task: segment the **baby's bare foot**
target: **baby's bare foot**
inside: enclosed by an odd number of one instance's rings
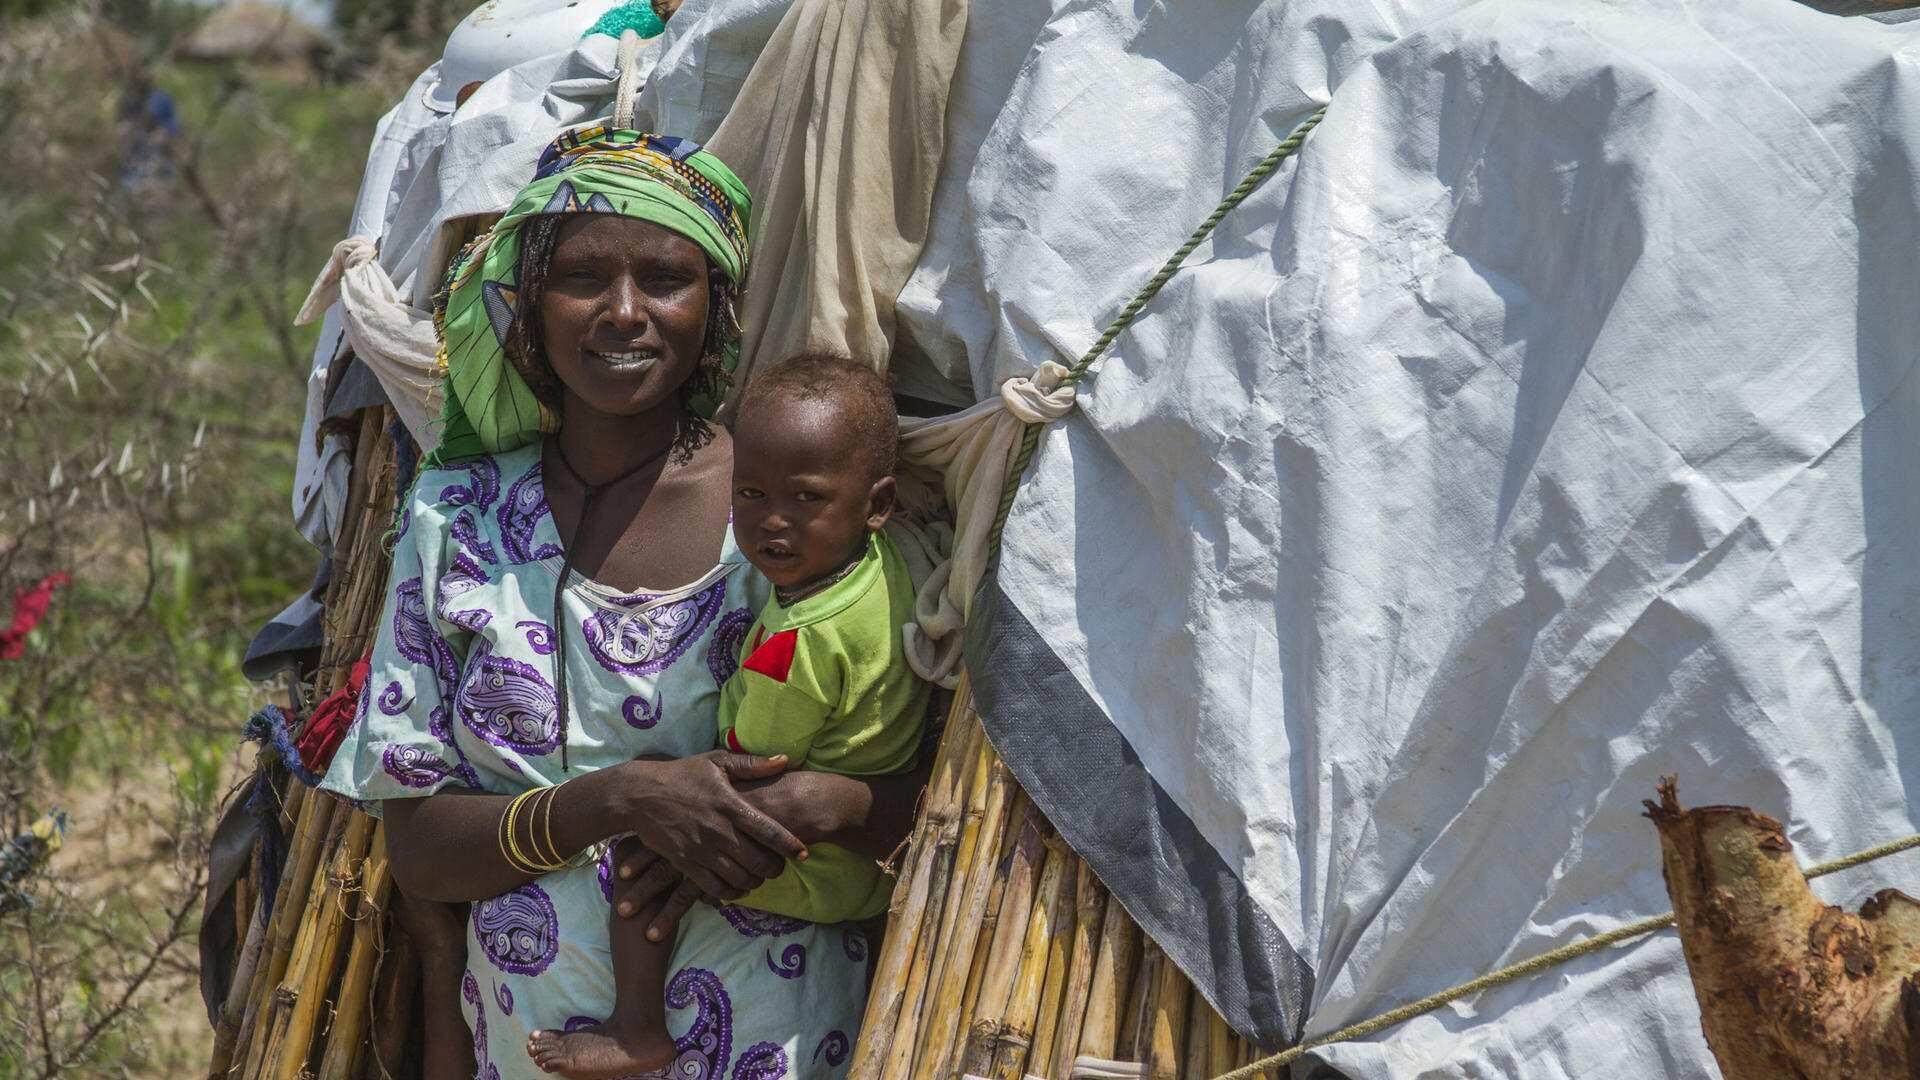
[[[529,1039],[528,1054],[542,1070],[574,1080],[614,1080],[619,1077],[656,1070],[672,1062],[678,1051],[663,1024],[653,1028],[620,1026],[611,1020],[605,1024],[589,1026],[565,1033],[551,1030],[536,1030]]]

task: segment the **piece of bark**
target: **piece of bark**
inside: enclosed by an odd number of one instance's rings
[[[1657,825],[1663,854],[1663,870],[1708,1043],[1728,1080],[1920,1080],[1920,903],[1892,888],[1874,894],[1856,916],[1819,900],[1809,888],[1779,821],[1742,806],[1704,806],[1682,811],[1671,776],[1659,784],[1660,802],[1647,801],[1647,815]]]

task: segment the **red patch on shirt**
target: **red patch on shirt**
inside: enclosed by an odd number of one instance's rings
[[[743,669],[763,674],[783,684],[788,680],[797,645],[797,629],[789,629],[772,635],[756,648],[742,665]]]
[[[732,752],[742,754],[748,753],[738,740],[734,728],[728,728],[724,735],[724,739],[727,746]]]

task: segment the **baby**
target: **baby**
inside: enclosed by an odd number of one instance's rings
[[[776,588],[745,641],[742,665],[721,689],[719,742],[735,752],[787,757],[791,766],[855,776],[902,772],[914,764],[930,690],[905,664],[900,628],[913,617],[914,591],[899,550],[881,530],[893,510],[897,417],[885,379],[851,360],[802,354],[757,376],[740,402],[734,433],[733,528],[738,546]],[[617,1003],[606,1024],[565,1034],[539,1032],[532,1051],[541,1068],[578,1080],[601,1080],[656,1068],[674,1059],[675,1047],[666,1027],[664,993],[671,943],[646,940],[646,919],[609,919]],[[789,861],[782,873],[738,901],[740,905],[813,922],[833,923],[878,916],[888,904],[893,881],[873,860],[835,844],[814,843],[805,862]]]

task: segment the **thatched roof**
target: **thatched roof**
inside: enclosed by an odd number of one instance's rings
[[[331,43],[321,31],[287,9],[257,0],[240,0],[213,12],[178,45],[177,53],[184,58],[206,60],[263,60],[307,57],[330,49]]]

